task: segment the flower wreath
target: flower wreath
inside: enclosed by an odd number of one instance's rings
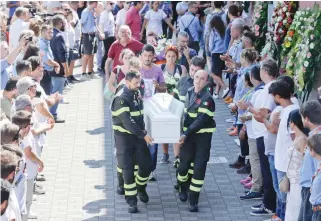
[[[260,52],[263,47],[264,47],[266,39],[267,27],[267,21],[268,13],[267,15],[268,9],[268,2],[264,1],[258,1],[260,2],[255,2],[253,17],[254,29],[255,36],[257,37],[255,44],[256,49]]]

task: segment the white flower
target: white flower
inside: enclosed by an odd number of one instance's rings
[[[287,11],[287,7],[283,7],[283,12],[286,12]]]
[[[286,15],[288,17],[291,15],[290,12],[287,12]]]
[[[312,43],[310,45],[310,49],[314,49],[315,45],[316,44]]]
[[[300,17],[300,21],[303,21],[303,17]]]
[[[289,39],[287,40],[292,41],[292,38],[290,37],[287,38]]]
[[[307,61],[304,62],[304,67],[308,67],[309,66],[309,62]]]
[[[282,21],[282,17],[278,17],[277,20],[278,22]]]
[[[287,24],[287,20],[285,20],[287,19],[283,20],[283,24],[286,25]]]

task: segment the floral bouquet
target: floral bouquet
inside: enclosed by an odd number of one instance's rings
[[[161,37],[157,42],[157,44],[155,48],[156,55],[157,54],[159,54],[164,51],[167,46],[172,45],[172,43],[171,39],[166,39],[165,37]]]
[[[272,18],[270,26],[272,27],[274,33],[274,37],[273,40],[278,44],[276,45],[281,45],[287,33],[287,31],[292,23],[293,19],[294,19],[294,15],[297,10],[297,3],[293,1],[285,1],[283,2],[277,2],[277,6],[276,6],[272,15]]]
[[[296,25],[300,28],[294,34],[293,39],[296,39],[295,45],[291,46],[286,66],[286,74],[293,76],[297,89],[299,93],[305,92],[304,95],[312,89],[317,71],[320,67],[321,57],[320,50],[321,52],[321,11],[316,3],[313,9],[307,9],[299,13],[300,15]],[[305,100],[306,96],[302,99]]]
[[[173,94],[173,90],[177,87],[176,86],[179,79],[179,75],[178,78],[174,75],[175,76],[170,75],[167,73],[164,74],[165,85],[167,89],[167,93],[172,94]]]
[[[257,1],[259,2],[255,2],[254,11],[253,16],[254,14],[253,20],[254,26],[254,30],[253,30],[257,39],[255,43],[255,45],[256,49],[260,52],[264,46],[265,44],[266,39],[268,14],[267,15],[268,7],[268,2],[262,1]]]

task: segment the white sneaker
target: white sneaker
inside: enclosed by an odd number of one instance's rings
[[[91,77],[87,74],[83,74],[85,75],[81,75],[80,80],[81,81],[87,81],[91,79]]]
[[[236,121],[232,118],[224,120],[227,122],[225,123],[234,123]]]
[[[66,98],[62,98],[60,101],[60,104],[69,104],[70,103]]]
[[[213,99],[218,99],[219,97],[219,95],[218,95],[214,93],[213,92],[213,97],[212,95]]]
[[[45,192],[43,189],[41,189],[35,185],[34,190],[34,194],[38,195],[42,195],[46,193]]]
[[[234,141],[236,144],[236,145],[240,147],[240,141],[237,137],[237,139],[234,139]]]
[[[92,79],[99,79],[100,77],[93,73],[92,74],[88,76]]]
[[[224,91],[223,89],[223,93],[221,99],[223,99],[227,96],[230,91],[231,90],[227,87]]]
[[[28,215],[28,219],[37,219],[38,217],[38,215],[30,211]]]
[[[156,181],[156,175],[155,171],[152,171],[149,177],[149,181]]]
[[[33,197],[32,201],[37,201],[37,198],[34,194]]]

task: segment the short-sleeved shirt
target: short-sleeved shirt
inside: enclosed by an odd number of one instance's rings
[[[17,8],[16,5],[15,7],[11,7],[9,10],[9,17],[12,17],[14,14]],[[10,1],[7,3],[14,4],[15,4],[19,2],[20,1]]]
[[[105,10],[100,14],[99,24],[103,24],[104,30],[103,30],[105,33],[108,32],[108,36],[114,36],[115,32],[115,22],[114,18],[113,13]]]
[[[281,111],[281,115],[280,117],[281,119],[278,130],[275,148],[275,167],[278,171],[287,172],[288,159],[287,152],[289,148],[292,144],[293,142],[291,138],[291,132],[288,127],[288,121],[289,115],[292,110],[299,109],[299,105],[295,104],[293,104],[286,107]]]
[[[0,95],[1,105],[1,109],[5,112],[6,116],[10,119],[12,104],[13,106],[13,101],[11,101],[3,95],[2,91]]]
[[[126,15],[128,10],[127,10],[124,8],[120,10],[117,14],[115,24],[120,26],[125,24]]]
[[[126,15],[125,24],[129,26],[131,30],[133,38],[139,41],[140,39],[141,23],[141,19],[139,13],[139,11],[133,6],[127,11]]]
[[[269,94],[268,90],[270,86],[274,81],[272,81],[267,84],[264,87],[260,92],[256,99],[254,104],[252,103],[255,109],[265,108],[271,111],[271,112],[275,109],[276,105],[273,96],[270,94]],[[264,124],[259,122],[254,119],[252,121],[253,130],[255,135],[255,138],[263,137],[266,136],[267,132],[267,129]]]
[[[38,165],[37,163],[33,161],[28,158],[26,158],[26,169],[28,174],[28,178],[26,179],[34,179],[37,174],[38,170]],[[30,132],[23,140],[20,146],[21,146],[22,149],[26,148],[29,146],[31,147],[31,151],[36,154],[36,149],[35,142],[33,136]]]
[[[163,10],[159,9],[156,11],[155,11],[152,9],[148,11],[147,12],[145,16],[145,19],[149,20],[148,21],[146,29],[146,33],[152,32],[156,33],[159,37],[163,35],[162,22],[167,16]]]
[[[119,41],[120,40],[115,41],[111,46],[108,52],[108,58],[110,58],[114,60],[113,65],[113,70],[117,65],[121,65],[122,64],[119,60],[120,55],[122,51],[122,50],[127,48],[131,50],[136,54],[138,54],[142,49],[144,45],[140,42],[134,39],[131,39],[129,43],[125,46],[121,45]]]
[[[80,21],[82,25],[82,32],[85,33],[92,33],[96,31],[95,18],[92,12],[87,8],[83,10],[81,15],[81,19]]]
[[[142,69],[140,70],[143,79],[155,79],[159,84],[164,83],[164,77],[163,72],[161,68],[162,67],[156,66],[158,65],[153,64],[152,68],[147,70],[148,69]]]
[[[54,58],[50,45],[50,41],[46,40],[42,38],[40,38],[38,43],[40,48],[40,50],[43,54],[42,60],[44,69],[47,71],[53,71],[54,67],[47,64],[48,60],[54,60]]]
[[[243,49],[242,41],[240,40],[235,40],[229,50],[228,53],[232,58],[233,61],[239,63],[240,63],[241,54]]]
[[[10,65],[6,59],[4,59],[0,61],[1,71],[1,90],[3,90],[5,88],[6,84],[9,79],[9,75],[6,69],[10,66]]]
[[[116,83],[117,82],[118,85],[120,81],[121,82],[125,77],[125,75],[121,69],[120,66],[116,66],[113,70],[112,72],[116,74],[115,75],[117,76]],[[117,71],[118,73],[118,77],[117,75]]]

